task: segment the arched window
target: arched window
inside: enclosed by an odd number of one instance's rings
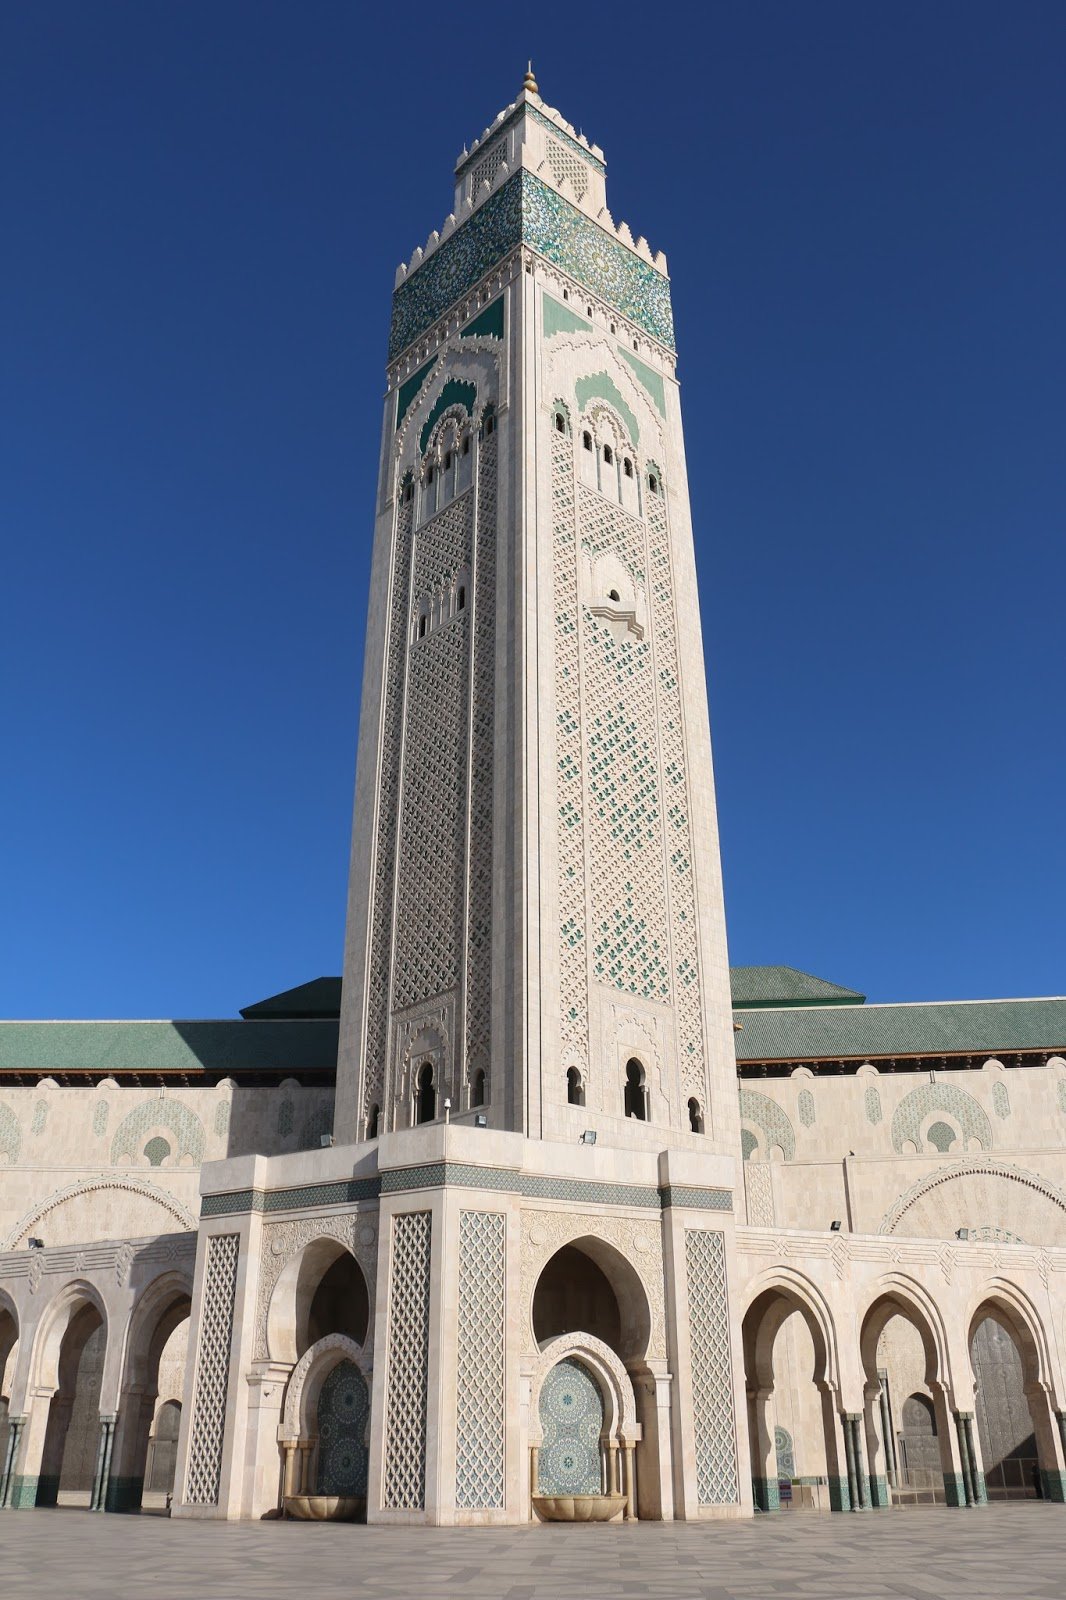
[[[412,500],[413,494],[413,484],[412,480],[409,476],[405,478],[403,485],[403,494],[402,496],[404,503],[408,503]]]
[[[473,1075],[471,1090],[471,1105],[477,1107],[485,1104],[485,1088],[486,1078],[485,1071],[479,1068]]]
[[[704,1123],[702,1111],[698,1100],[691,1097],[688,1101],[688,1111],[691,1132],[702,1134],[704,1131]]]
[[[585,1096],[580,1072],[577,1067],[571,1066],[567,1072],[567,1099],[569,1104],[580,1106],[585,1105]]]
[[[656,495],[659,491],[659,481],[655,474],[650,474],[648,480],[650,492]]]
[[[380,1113],[378,1104],[373,1104],[370,1110],[367,1123],[367,1138],[372,1139],[377,1138],[379,1134],[379,1129]]]
[[[470,439],[469,434],[464,434],[461,446],[461,453],[464,457],[469,454],[470,446]]]
[[[422,639],[426,636],[427,626],[427,620],[424,614],[419,618],[418,631],[418,638]]]
[[[555,427],[557,432],[565,435],[566,429],[566,424],[564,415],[560,412],[555,412]]]
[[[608,593],[608,598],[613,602],[618,603],[620,600],[620,595],[618,591],[612,588]]]
[[[626,1071],[625,1100],[625,1116],[644,1121],[648,1120],[647,1113],[647,1093],[645,1085],[645,1071],[640,1061],[634,1057],[627,1062]]]
[[[450,470],[452,463],[452,453],[450,449],[445,452],[443,460],[443,470],[446,472]]]
[[[460,585],[457,594],[457,610],[462,611],[465,607],[465,586]]]
[[[432,463],[427,467],[425,479],[427,485],[433,484],[434,479],[434,468]]]
[[[491,435],[494,431],[495,421],[494,415],[490,412],[484,419],[484,433],[486,437]]]
[[[417,1120],[419,1124],[433,1121],[436,1116],[436,1092],[433,1079],[434,1075],[432,1062],[424,1061],[419,1070],[417,1082]]]
[[[631,478],[633,477],[633,465],[631,460],[627,457],[623,460],[623,468],[626,477]]]
[[[168,1141],[164,1138],[157,1136],[150,1139],[144,1148],[144,1153],[152,1167],[160,1167],[171,1152],[171,1147]]]
[[[593,449],[593,442],[591,433],[588,431],[584,431],[582,436],[583,446],[584,449],[591,452]]]
[[[613,463],[614,458],[611,446],[604,444],[603,457],[604,463],[609,465]]]

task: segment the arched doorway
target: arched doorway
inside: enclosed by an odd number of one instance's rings
[[[871,1502],[876,1505],[895,1503],[965,1503],[965,1495],[956,1472],[951,1413],[945,1385],[942,1333],[933,1307],[920,1305],[912,1296],[916,1291],[892,1288],[877,1297],[866,1312],[861,1325],[860,1344],[865,1379],[864,1416]]]
[[[756,1506],[765,1511],[780,1510],[782,1503],[794,1509],[849,1509],[852,1493],[841,1443],[841,1425],[837,1418],[835,1368],[832,1327],[826,1309],[799,1284],[779,1283],[765,1289],[751,1303],[742,1324],[748,1406],[753,1492]]]
[[[41,1386],[52,1387],[36,1497],[37,1506],[77,1506],[88,1508],[93,1501],[101,1433],[100,1397],[108,1331],[102,1309],[95,1299],[76,1296],[63,1309],[67,1317],[50,1328]]]
[[[637,1403],[646,1407],[655,1390],[647,1383],[651,1314],[646,1290],[636,1269],[614,1245],[587,1235],[560,1247],[546,1262],[537,1279],[531,1303],[532,1331],[540,1357],[534,1384],[531,1444],[531,1489],[538,1515],[545,1514],[536,1500],[562,1496],[619,1496],[614,1513],[625,1503],[625,1516],[662,1515],[654,1465],[641,1449],[648,1431]]]
[[[106,1497],[106,1509],[113,1511],[165,1510],[173,1482],[181,1397],[183,1392],[192,1287],[182,1273],[166,1274],[151,1285],[134,1309],[129,1324],[126,1361]]]
[[[974,1418],[981,1461],[973,1463],[978,1474],[983,1468],[985,1492],[990,1500],[1021,1498],[1063,1498],[1065,1488],[1056,1445],[1056,1420],[1044,1375],[1045,1363],[1041,1360],[1042,1332],[1035,1317],[1004,1294],[991,1296],[978,1307],[970,1321],[969,1346],[975,1386]]]

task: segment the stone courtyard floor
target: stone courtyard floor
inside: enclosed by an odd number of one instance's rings
[[[220,1524],[60,1510],[0,1513],[0,1596],[71,1600],[165,1600],[193,1595],[199,1600],[342,1600],[699,1600],[901,1600],[1061,1600],[1066,1593],[1066,1507],[1023,1501],[969,1511],[929,1507],[851,1515],[787,1513],[740,1523],[543,1526],[503,1530],[406,1530],[292,1523]]]

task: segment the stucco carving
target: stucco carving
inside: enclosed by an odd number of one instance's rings
[[[156,1202],[174,1217],[182,1229],[196,1231],[199,1220],[172,1195],[147,1180],[131,1177],[106,1176],[77,1182],[54,1192],[47,1199],[24,1214],[5,1242],[4,1249],[15,1249],[26,1234],[35,1228],[45,1216],[71,1198],[100,1191],[118,1189],[133,1193]]]
[[[577,1215],[563,1211],[522,1211],[521,1302],[524,1334],[527,1351],[535,1350],[532,1333],[532,1300],[538,1278],[551,1256],[564,1245],[585,1237],[600,1239],[612,1245],[621,1252],[638,1275],[647,1298],[651,1316],[651,1330],[647,1355],[656,1358],[666,1356],[665,1301],[660,1223],[648,1220]]]
[[[253,1360],[269,1359],[267,1321],[271,1299],[280,1277],[289,1261],[312,1241],[321,1238],[335,1239],[355,1257],[366,1279],[371,1310],[371,1328],[367,1337],[367,1348],[372,1344],[372,1319],[377,1271],[377,1233],[376,1210],[369,1215],[359,1211],[328,1215],[319,1215],[268,1224],[264,1226],[257,1293]]]
[[[905,1191],[882,1219],[878,1230],[880,1234],[904,1233],[908,1231],[905,1218],[925,1197],[944,1185],[969,1177],[983,1177],[995,1180],[1003,1180],[1038,1194],[1062,1211],[1066,1222],[1066,1193],[1038,1174],[1001,1161],[977,1158],[955,1162],[942,1167],[920,1180]],[[1003,1218],[974,1217],[972,1225],[977,1230],[989,1225],[1003,1227]]]

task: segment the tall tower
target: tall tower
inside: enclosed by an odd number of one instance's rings
[[[456,1121],[482,1111],[493,1128],[567,1142],[588,1127],[611,1146],[735,1150],[737,1137],[735,1070],[707,708],[667,262],[607,211],[604,155],[540,98],[530,72],[521,92],[456,164],[453,211],[397,274],[389,348],[357,775],[336,1122],[339,1143],[450,1115]]]

